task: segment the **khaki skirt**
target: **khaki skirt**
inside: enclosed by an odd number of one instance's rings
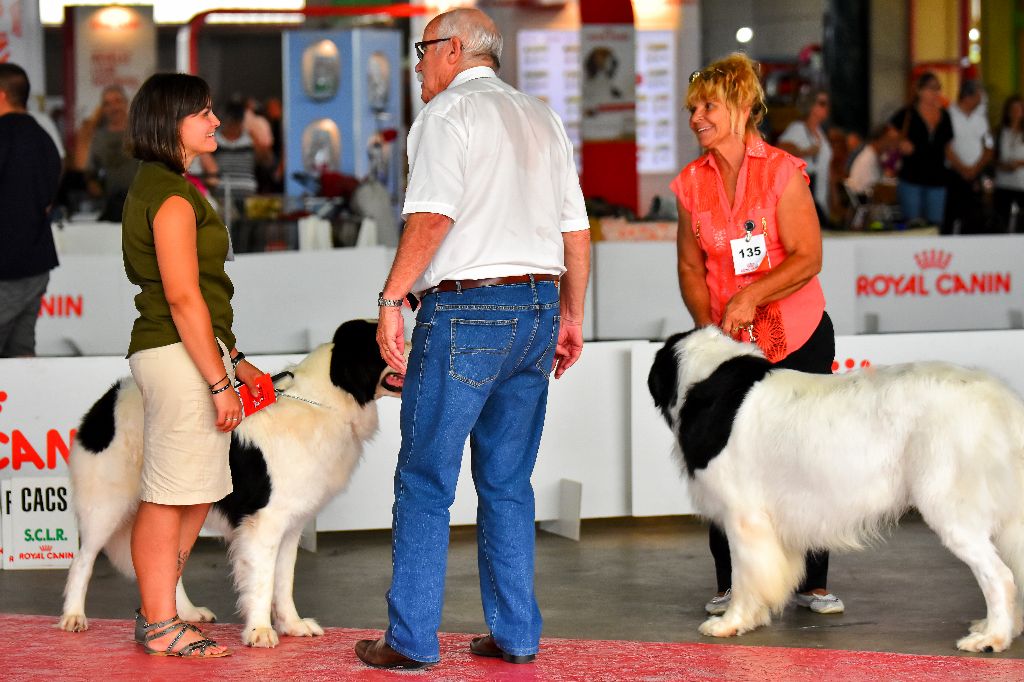
[[[134,352],[129,359],[130,370],[141,391],[144,410],[143,457],[140,497],[142,501],[167,505],[189,505],[219,501],[233,490],[229,462],[230,433],[220,432],[216,427],[216,411],[208,384],[191,359],[182,342]],[[228,349],[218,340],[222,352],[225,369],[233,383],[234,376]]]

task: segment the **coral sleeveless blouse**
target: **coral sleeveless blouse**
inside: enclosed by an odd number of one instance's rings
[[[738,290],[764,276],[764,272],[736,275],[729,241],[746,236],[745,224],[752,220],[754,236],[765,233],[769,266],[775,268],[788,257],[778,235],[776,209],[780,196],[794,173],[800,172],[809,183],[804,161],[769,145],[759,138],[748,138],[744,159],[738,175],[734,203],[730,206],[722,179],[713,155],[708,153],[692,162],[673,180],[670,187],[691,217],[691,226],[704,253],[712,319],[720,326],[725,305]],[[825,305],[824,295],[818,278],[814,277],[798,290],[785,298],[758,307],[754,323],[755,341],[770,361],[777,362],[798,349],[807,341],[821,320]]]

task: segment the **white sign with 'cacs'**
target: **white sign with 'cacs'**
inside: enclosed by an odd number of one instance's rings
[[[19,477],[3,481],[0,490],[0,504],[2,508],[3,544],[3,569],[68,568],[78,549],[78,531],[71,503],[69,479],[65,477]]]

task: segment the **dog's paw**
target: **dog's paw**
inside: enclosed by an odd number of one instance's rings
[[[216,615],[209,609],[204,607],[194,606],[190,609],[179,609],[179,617],[184,621],[193,623],[212,622],[216,622]]]
[[[302,637],[322,636],[324,632],[323,628],[312,618],[303,618],[291,622],[279,624],[277,630],[283,635]]]
[[[88,629],[88,621],[85,614],[63,614],[57,626],[61,629],[68,632],[81,632]]]
[[[983,618],[972,621],[969,627],[969,633],[980,633],[984,631],[987,627],[987,618]]]
[[[248,646],[256,648],[273,648],[277,646],[279,642],[279,638],[277,632],[270,626],[246,628],[242,634],[242,642]]]
[[[717,637],[731,637],[737,635],[737,628],[731,624],[725,621],[725,619],[719,616],[712,616],[703,622],[698,628],[700,633],[706,636]]]
[[[957,643],[957,648],[964,651],[989,653],[994,652],[1000,652],[1008,648],[1012,640],[1008,635],[1000,635],[982,632],[977,632],[961,638]]]

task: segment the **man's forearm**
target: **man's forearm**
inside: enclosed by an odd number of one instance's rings
[[[590,268],[590,236],[589,229],[563,233],[564,262],[566,270],[561,279],[560,286],[560,310],[563,321],[579,324],[583,322],[586,287],[588,283]]]
[[[383,297],[390,299],[404,298],[419,277],[424,271],[447,234],[452,224],[452,220],[444,215],[429,213],[416,213],[411,216],[405,226],[391,270],[383,290]]]

